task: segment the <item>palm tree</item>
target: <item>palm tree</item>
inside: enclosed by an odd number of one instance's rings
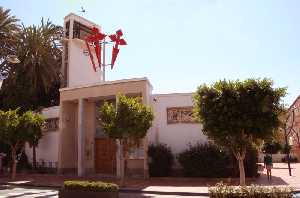
[[[16,43],[16,38],[19,27],[17,23],[19,21],[16,17],[11,15],[10,13],[10,9],[4,9],[4,8],[0,6],[0,75],[7,75],[9,68],[7,68],[7,60],[6,62],[7,57],[15,54],[15,52],[14,47]]]
[[[0,104],[4,104],[4,108],[15,108],[20,106],[22,110],[29,110],[27,109],[35,110],[42,106],[51,106],[58,102],[60,78],[61,58],[61,53],[62,51],[60,43],[62,32],[62,27],[52,24],[48,19],[45,23],[42,18],[40,26],[33,25],[26,27],[22,25],[17,36],[18,41],[15,50],[16,54],[20,61],[20,64],[9,64],[9,77],[4,81],[2,89],[0,93]],[[6,101],[5,104],[1,101]]]
[[[21,61],[22,68],[26,77],[30,80],[32,90],[41,90],[41,89],[47,93],[50,89],[53,82],[59,81],[59,77],[61,65],[61,53],[60,40],[62,32],[62,28],[51,23],[49,19],[45,24],[43,18],[39,27],[34,25],[27,27],[22,27],[19,37],[20,41],[19,40],[20,45],[18,46],[17,55]]]

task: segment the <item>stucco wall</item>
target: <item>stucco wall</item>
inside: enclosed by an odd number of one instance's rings
[[[42,137],[36,150],[36,158],[38,162],[39,162],[43,161],[47,163],[50,162],[54,163],[58,162],[58,149],[59,135],[58,131],[59,130],[55,131],[44,132]],[[55,118],[59,117],[59,106],[56,106],[52,107],[43,109],[42,114],[43,115],[45,119],[50,118]],[[27,145],[26,144],[25,151],[26,153],[30,162],[32,162],[32,148],[31,148]]]
[[[68,77],[69,81],[68,83],[69,87],[71,87],[83,85],[100,82],[102,81],[101,76],[102,78],[101,74],[102,72],[100,70],[96,72],[94,70],[89,56],[84,55],[84,50],[86,50],[85,44],[84,41],[77,39],[73,39],[69,40],[69,73]],[[96,65],[99,65],[96,58],[95,54],[93,52],[94,60]]]
[[[174,107],[180,107],[193,106],[192,93],[182,93],[174,94],[154,94],[152,97],[152,101],[155,119],[154,120],[153,126],[149,134],[149,138],[150,142],[157,142],[166,144],[171,147],[173,153],[175,154],[179,153],[187,148],[189,143],[194,144],[198,142],[202,143],[208,141],[201,131],[201,125],[198,123],[187,123],[167,124],[167,108]]]

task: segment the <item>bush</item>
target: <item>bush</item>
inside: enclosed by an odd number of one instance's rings
[[[271,154],[276,154],[283,150],[283,146],[278,142],[272,141],[274,142],[265,142],[262,149],[265,152]]]
[[[239,177],[239,169],[238,164],[236,159],[231,152],[226,151],[221,149],[214,145],[210,144],[199,144],[199,143],[193,146],[189,144],[189,148],[178,155],[178,160],[183,168],[184,175],[191,177]],[[258,176],[258,168],[257,164],[258,158],[256,149],[249,146],[247,149],[246,156],[244,161],[245,173],[247,177],[254,177]]]
[[[95,182],[96,181],[77,181],[73,180],[75,181],[64,181],[63,189],[70,190],[80,190],[84,191],[103,192],[117,192],[119,189],[118,185],[111,183],[107,183],[99,181]]]
[[[150,157],[149,168],[149,175],[153,177],[158,177],[169,176],[171,172],[172,167],[174,160],[173,154],[172,153],[170,147],[164,144],[156,144],[158,145],[150,144],[148,150],[148,156]]]
[[[214,187],[209,188],[209,197],[212,198],[264,198],[292,198],[293,196],[293,189],[288,187],[272,187],[254,186],[256,185],[249,186],[237,187],[224,185],[223,183],[219,183]]]
[[[298,161],[297,157],[289,156],[291,164],[292,163],[297,163]],[[284,163],[287,163],[289,161],[287,159],[289,158],[286,156],[284,157],[283,157],[281,161]]]
[[[188,149],[178,155],[178,160],[183,168],[184,174],[185,176],[194,177],[224,177],[228,176],[228,165],[230,160],[228,154],[220,149],[216,146],[209,144],[199,144],[199,143],[193,146],[190,144]]]

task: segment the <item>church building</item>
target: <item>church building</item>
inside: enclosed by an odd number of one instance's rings
[[[37,161],[47,167],[53,168],[60,173],[76,173],[80,176],[88,174],[119,175],[121,171],[117,169],[118,160],[117,155],[118,147],[115,141],[107,137],[98,121],[99,115],[99,109],[105,101],[115,103],[117,95],[121,93],[133,97],[138,96],[142,98],[142,103],[152,108],[154,113],[154,121],[146,136],[141,142],[140,146],[129,151],[129,158],[126,162],[125,171],[127,175],[143,175],[147,177],[148,171],[148,160],[147,149],[149,144],[163,143],[169,146],[174,154],[176,154],[188,148],[188,144],[202,143],[208,140],[201,130],[201,125],[193,120],[192,115],[192,93],[151,94],[153,89],[150,81],[146,77],[108,81],[105,80],[105,67],[101,67],[93,68],[91,61],[91,56],[96,57],[95,51],[88,49],[86,41],[87,36],[91,35],[93,27],[101,30],[100,26],[84,18],[71,13],[64,18],[64,31],[62,61],[62,72],[64,76],[63,88],[60,89],[60,105],[43,109],[42,112],[46,120],[46,126],[37,149]],[[26,146],[26,153],[30,161],[32,160],[32,149]],[[95,57],[94,59],[94,65],[102,65]],[[174,168],[178,167],[178,163],[176,163]]]

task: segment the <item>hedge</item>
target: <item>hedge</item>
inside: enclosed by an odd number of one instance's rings
[[[169,176],[171,172],[174,160],[173,154],[172,153],[170,147],[164,144],[150,144],[148,150],[148,154],[150,159],[149,164],[149,175],[152,177],[160,177]]]
[[[221,150],[217,147],[211,144],[199,144],[194,145],[189,145],[189,148],[178,155],[178,160],[180,164],[183,168],[184,175],[190,177],[226,177],[230,174],[227,167],[230,162],[229,156],[225,152]]]
[[[250,186],[238,186],[240,187],[230,186],[224,185],[223,183],[219,183],[214,187],[209,188],[209,197],[212,198],[265,198],[292,198],[293,196],[293,189],[289,187],[268,187],[252,185]]]
[[[184,175],[190,177],[212,177],[216,178],[225,177],[239,177],[239,169],[237,161],[231,152],[221,149],[215,145],[206,143],[207,144],[202,144],[198,143],[195,145],[189,145],[189,148],[179,154],[177,158],[180,164],[183,168]],[[254,177],[258,176],[257,157],[257,153],[255,149],[250,147],[247,149],[246,156],[244,162],[245,168],[245,172],[247,177]]]
[[[109,183],[98,181],[79,181],[74,180],[70,181],[64,181],[63,189],[70,190],[80,190],[85,191],[102,192],[117,192],[119,189],[118,185],[113,183]]]

